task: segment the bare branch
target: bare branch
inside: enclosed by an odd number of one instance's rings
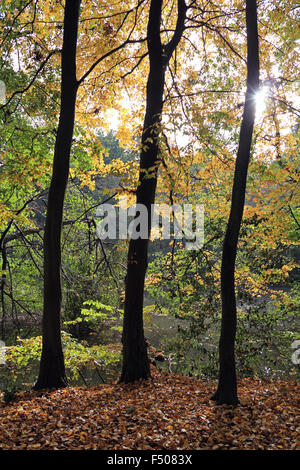
[[[46,58],[42,63],[35,73],[33,77],[29,83],[24,89],[15,91],[8,100],[5,104],[0,107],[0,110],[7,106],[12,100],[16,95],[25,93],[32,86],[39,74],[44,68],[47,63],[53,55],[61,52],[61,50],[54,50],[50,52]]]

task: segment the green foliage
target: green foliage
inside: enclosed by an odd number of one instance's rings
[[[270,377],[289,375],[293,376],[298,372],[291,361],[291,343],[297,336],[290,320],[294,321],[294,317],[290,311],[287,315],[281,308],[276,307],[271,304],[261,303],[258,305],[254,305],[238,312],[238,323],[236,349],[237,365],[240,376],[253,376],[258,375]]]
[[[155,311],[169,315],[177,321],[177,333],[175,337],[162,339],[162,343],[165,356],[169,358],[169,368],[175,372],[194,376],[217,377],[218,371],[218,345],[221,314],[220,287],[212,275],[214,268],[212,254],[208,259],[200,252],[180,251],[156,258],[149,267],[148,290],[155,302]],[[291,345],[293,340],[297,338],[297,317],[299,313],[300,297],[298,284],[284,286],[288,291],[288,296],[279,288],[277,292],[273,291],[263,297],[250,295],[243,278],[238,284],[237,294],[238,308],[238,322],[236,342],[236,362],[239,376],[292,377],[298,373],[298,368],[291,361]],[[268,256],[265,250],[256,249],[255,254],[246,248],[240,250],[238,263],[245,264],[245,251],[247,255],[247,264],[253,258],[252,269],[259,271],[260,263],[266,263]],[[278,265],[281,265],[287,254],[283,253],[283,259],[278,259]],[[219,248],[210,246],[213,254]]]
[[[39,359],[41,354],[42,346],[42,338],[40,336],[24,339],[18,337],[15,345],[6,347],[6,361],[4,365],[0,366],[1,374],[1,388],[3,391],[22,386],[25,384],[29,385],[28,380],[32,374],[32,369]]]
[[[24,339],[18,338],[16,344],[6,348],[6,363],[0,367],[1,375],[1,388],[3,392],[17,391],[17,389],[32,386],[32,381],[37,371],[38,361],[40,357],[42,348],[42,336],[32,337],[33,338]],[[120,356],[118,352],[112,351],[101,345],[88,346],[84,343],[77,340],[68,333],[63,330],[62,338],[67,375],[71,381],[75,382],[81,377],[85,384],[84,373],[85,369],[104,370],[117,365],[120,360]]]
[[[111,131],[107,134],[100,130],[99,130],[97,134],[98,139],[106,150],[105,163],[110,163],[114,160],[120,159],[122,161],[126,163],[135,158],[136,158],[136,154],[134,152],[121,148],[117,138],[115,132]]]
[[[120,331],[120,326],[115,325],[111,325],[111,322],[115,322],[123,318],[122,311],[111,306],[102,304],[100,301],[86,300],[88,301],[83,302],[83,305],[90,306],[90,308],[85,308],[81,309],[81,315],[73,320],[65,321],[63,325],[75,325],[80,323],[84,323],[91,324],[95,327],[100,328],[105,324],[109,323],[110,324],[109,328],[115,330]]]
[[[102,370],[116,364],[120,361],[120,356],[116,353],[107,350],[105,346],[101,345],[88,346],[83,343],[78,341],[69,334],[65,332],[62,332],[62,336],[64,349],[65,363],[67,369],[71,375],[71,379],[78,379],[81,374],[81,370],[85,368]]]

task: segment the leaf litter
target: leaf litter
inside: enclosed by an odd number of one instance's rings
[[[268,381],[260,379],[246,378],[239,380],[239,391],[240,405],[236,407],[226,406],[216,406],[210,399],[216,385],[215,381],[208,382],[165,372],[152,367],[152,379],[132,384],[105,384],[87,388],[77,387],[39,392],[29,391],[17,394],[15,401],[7,405],[0,401],[0,450],[73,450],[77,449],[114,450],[192,450],[203,449],[212,450],[291,450],[300,449],[299,434],[300,427],[299,416],[299,384],[295,381]]]

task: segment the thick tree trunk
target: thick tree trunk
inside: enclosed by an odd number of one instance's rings
[[[70,153],[73,133],[75,114],[75,106],[78,83],[76,79],[76,50],[80,4],[80,0],[66,0],[65,9],[62,57],[61,94],[61,107],[54,154],[53,171],[49,192],[44,239],[44,299],[43,322],[43,343],[39,377],[33,389],[56,388],[67,386],[61,338],[61,279],[60,275],[61,261],[61,233],[65,192],[68,180]]]
[[[178,15],[176,28],[172,40],[164,47],[161,42],[160,30],[162,6],[163,0],[151,0],[147,32],[150,69],[147,84],[146,109],[142,137],[142,142],[140,158],[140,174],[136,202],[145,206],[148,212],[148,238],[150,234],[152,214],[150,205],[154,204],[157,178],[159,146],[158,139],[160,134],[161,118],[163,107],[163,95],[165,80],[165,71],[171,56],[180,41],[184,28],[184,23],[186,12],[186,6],[184,0],[178,0]],[[120,382],[132,382],[139,379],[146,379],[150,377],[150,370],[143,328],[143,308],[144,284],[147,266],[148,250],[148,239],[130,239],[128,254],[123,331],[123,364]]]
[[[259,83],[259,54],[257,24],[257,8],[255,0],[246,0],[247,47],[247,89],[243,116],[241,126],[232,193],[231,209],[223,247],[221,275],[222,317],[221,333],[219,345],[219,353],[220,367],[218,388],[212,399],[219,404],[235,405],[238,403],[235,361],[235,341],[237,320],[234,273],[238,239],[243,214],[248,168],[255,115],[255,93],[258,89]]]

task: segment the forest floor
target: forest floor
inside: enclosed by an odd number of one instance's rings
[[[215,387],[215,381],[207,382],[164,372],[153,368],[151,380],[129,385],[119,384],[106,384],[87,388],[75,387],[52,391],[38,392],[30,391],[17,394],[15,401],[6,405],[0,401],[0,449],[15,450],[51,450],[100,449],[109,450],[134,449],[167,450],[227,449],[250,450],[294,450],[300,447],[298,436],[300,428],[299,415],[299,384],[295,381],[266,381],[258,379],[240,379],[239,384],[240,405],[235,408],[228,406],[217,406],[209,399]]]

